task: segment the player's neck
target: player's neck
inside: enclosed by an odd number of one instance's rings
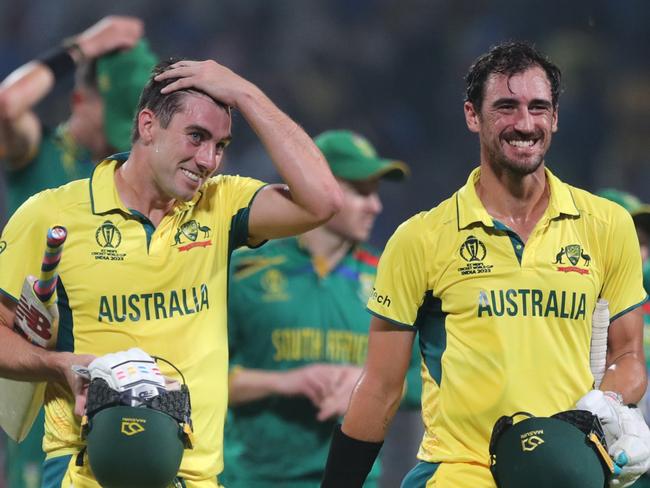
[[[480,177],[476,185],[477,194],[489,214],[495,219],[516,231],[521,238],[526,241],[537,223],[545,212],[550,198],[550,193],[543,164],[534,172],[524,176],[503,172],[497,174],[487,165],[482,165]]]
[[[161,196],[159,190],[152,184],[153,180],[143,175],[144,171],[137,169],[131,156],[127,161],[117,168],[115,175],[115,181],[118,193],[125,207],[129,209],[135,210],[145,216],[157,227],[163,218],[171,209],[174,205],[175,199]]]
[[[354,243],[340,236],[329,231],[323,227],[319,227],[301,235],[300,240],[301,244],[307,249],[320,270],[320,274],[326,274],[338,265],[348,252]]]

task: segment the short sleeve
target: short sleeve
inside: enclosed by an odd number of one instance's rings
[[[632,219],[624,209],[616,206],[613,210],[614,214],[611,220],[610,230],[607,241],[605,274],[601,296],[608,300],[612,320],[641,304],[646,298],[646,293],[643,287],[642,264],[638,239]]]
[[[250,206],[258,193],[267,183],[252,178],[236,176],[219,176],[218,185],[222,185],[223,190],[220,194],[220,209],[228,211],[231,216],[229,247],[231,251],[243,245],[245,245],[248,239],[248,226]]]
[[[422,216],[415,216],[404,223],[398,228],[390,239],[380,259],[374,288],[368,302],[368,311],[390,322],[400,325],[413,326],[427,290],[428,282],[425,264],[426,262],[422,234],[420,230],[422,226]]]

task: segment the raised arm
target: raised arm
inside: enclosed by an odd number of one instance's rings
[[[304,232],[325,222],[339,210],[342,200],[341,191],[321,153],[300,126],[285,114],[256,86],[212,60],[204,61],[180,61],[158,76],[157,80],[179,78],[162,89],[163,94],[178,90],[195,88],[206,93],[213,98],[240,111],[263,144],[286,185],[272,185],[263,189],[253,202],[249,218],[249,233],[251,241],[288,236]]]
[[[0,159],[11,169],[18,169],[29,164],[41,141],[41,125],[32,108],[50,92],[56,83],[56,79],[74,70],[75,66],[82,62],[96,58],[116,49],[132,47],[143,34],[143,24],[139,19],[131,17],[109,16],[101,20],[80,34],[69,39],[64,44],[21,66],[8,75],[0,84]]]

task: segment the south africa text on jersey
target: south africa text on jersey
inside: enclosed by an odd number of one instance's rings
[[[128,320],[132,322],[143,320],[156,320],[180,317],[198,312],[209,308],[207,284],[202,284],[198,287],[193,287],[189,289],[173,290],[165,292],[158,292],[124,295],[101,296],[99,301],[98,318],[99,322],[124,322]]]
[[[507,316],[550,317],[573,319],[586,319],[586,294],[562,290],[553,290],[545,291],[538,289],[504,289],[499,290],[479,291],[477,317]]]

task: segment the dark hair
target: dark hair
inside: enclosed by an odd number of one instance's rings
[[[541,67],[545,72],[550,84],[553,109],[557,108],[560,93],[561,73],[560,69],[545,56],[535,49],[532,45],[525,42],[517,42],[509,41],[492,47],[488,52],[477,58],[470,68],[465,78],[466,84],[466,101],[472,103],[475,111],[480,114],[484,93],[485,82],[491,74],[502,74],[509,77],[516,74],[521,73],[532,67],[537,66]]]
[[[156,76],[170,69],[170,66],[175,63],[184,60],[179,58],[169,58],[170,59],[158,63],[152,70],[152,74],[143,89],[138,104],[132,131],[131,142],[135,143],[140,137],[138,126],[138,114],[145,108],[149,109],[155,114],[163,128],[167,128],[172,119],[173,115],[182,110],[185,98],[189,92],[202,93],[209,97],[218,105],[222,107],[230,114],[230,109],[221,102],[194,88],[174,91],[163,95],[159,90],[177,80],[179,78],[172,78],[159,81],[154,80]]]

